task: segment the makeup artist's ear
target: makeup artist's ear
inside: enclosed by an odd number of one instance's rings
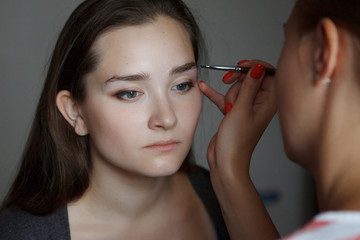
[[[81,114],[81,110],[72,97],[71,93],[70,92],[66,90],[61,90],[57,95],[56,100],[56,104],[58,109],[62,115],[66,120],[74,129],[74,130],[77,135],[84,136],[88,134],[88,131],[85,123],[83,118]]]
[[[339,44],[339,33],[337,28],[334,22],[327,18],[321,19],[316,28],[314,59],[315,65],[315,69],[316,75],[315,84],[323,84],[329,81],[333,73],[337,63],[337,59]]]

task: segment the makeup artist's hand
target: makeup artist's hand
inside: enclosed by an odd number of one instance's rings
[[[251,67],[251,69],[247,74],[234,72],[226,74],[223,79],[224,84],[233,84],[224,96],[213,89],[204,82],[200,81],[199,86],[201,90],[225,115],[219,126],[218,130],[210,142],[208,149],[207,156],[212,184],[219,201],[232,239],[274,239],[278,237],[277,231],[273,225],[250,178],[249,173],[250,160],[255,147],[276,111],[275,80],[273,76],[267,76],[263,67],[274,68],[270,64],[257,60],[251,61],[242,61],[237,64],[243,67]]]
[[[248,173],[248,167],[249,163],[239,162],[240,158],[249,160],[255,147],[276,111],[276,102],[274,80],[274,76],[267,76],[263,67],[271,68],[275,68],[268,63],[257,60],[253,61],[242,61],[238,64],[243,67],[251,67],[251,69],[247,74],[243,73],[230,72],[223,77],[223,83],[232,85],[224,96],[213,89],[204,82],[200,82],[200,89],[225,115],[219,127],[218,131],[212,139],[209,145],[207,157],[209,162],[210,168],[226,168],[221,170],[226,172],[228,176]],[[223,159],[225,156],[232,159],[227,162]]]

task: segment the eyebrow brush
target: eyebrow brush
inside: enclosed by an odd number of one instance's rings
[[[237,72],[246,73],[252,68],[247,67],[233,66],[215,65],[201,65],[203,66],[199,66],[202,68],[215,70],[226,71],[230,71]],[[266,74],[270,75],[274,75],[276,71],[277,70],[270,68],[265,68]]]

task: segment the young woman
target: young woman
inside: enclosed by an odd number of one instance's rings
[[[207,172],[190,163],[190,148],[201,110],[201,95],[197,81],[197,68],[201,50],[201,36],[197,25],[189,10],[181,0],[86,0],[71,15],[60,34],[54,50],[32,128],[23,157],[20,170],[10,191],[3,204],[0,219],[0,239],[202,239],[229,239],[215,195],[212,190]]]
[[[360,5],[358,0],[298,0],[290,17],[285,26],[285,42],[279,62],[276,77],[276,91],[278,111],[286,153],[290,159],[306,168],[314,176],[317,192],[317,196],[320,213],[310,223],[286,239],[360,239],[360,192],[359,188],[360,178],[359,144],[360,140],[360,64]],[[217,140],[209,149],[209,158],[211,177],[225,217],[231,238],[236,239],[274,239],[279,237],[249,178],[248,169],[251,154],[245,156],[237,151],[240,145],[242,150],[251,150],[256,142],[257,137],[263,126],[249,130],[246,117],[255,113],[242,111],[245,117],[237,113],[242,109],[241,101],[228,99],[234,106],[227,115],[219,129]],[[200,86],[215,103],[221,106],[221,96],[204,84]],[[241,76],[234,74],[229,78],[225,78],[225,83],[231,83]],[[238,137],[239,133],[249,133],[248,138]],[[236,142],[229,146],[226,139],[231,139]],[[227,122],[243,123],[236,126]],[[222,151],[226,145],[226,152]]]

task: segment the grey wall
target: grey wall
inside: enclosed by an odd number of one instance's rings
[[[71,12],[81,1],[69,0],[56,1],[42,0],[1,0],[0,8],[0,121],[0,200],[5,194],[16,171],[24,144],[30,128],[31,122],[42,85],[46,70],[46,65],[58,33]],[[283,41],[282,25],[286,20],[295,0],[187,0],[194,12],[204,33],[208,45],[210,64],[233,64],[242,59],[263,59],[275,65],[277,61]],[[275,198],[267,199],[266,204],[269,211],[281,233],[285,234],[297,228],[307,220],[312,212],[313,202],[312,192],[309,186],[309,178],[302,169],[287,160],[283,150],[278,122],[276,117],[271,123],[255,152],[251,170],[252,177],[261,194],[273,194]],[[199,164],[206,166],[206,153],[207,145],[222,117],[219,111],[205,99],[204,106],[205,117],[201,118],[198,130],[195,139],[195,153]],[[212,72],[203,76],[204,80],[224,93],[227,88],[221,84],[222,74]]]

